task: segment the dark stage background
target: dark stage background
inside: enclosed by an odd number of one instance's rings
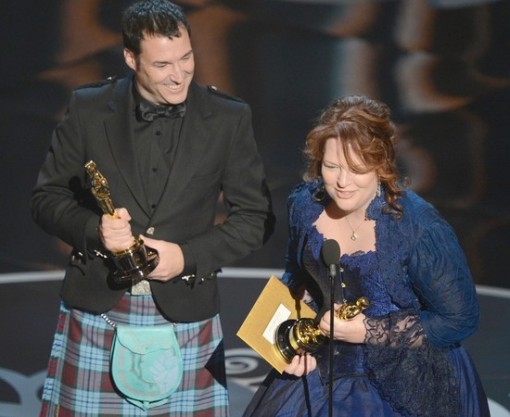
[[[510,0],[350,0],[176,0],[188,10],[197,65],[196,79],[243,98],[252,106],[255,130],[273,196],[277,225],[275,235],[264,248],[232,267],[282,269],[286,242],[286,196],[302,175],[301,147],[313,120],[332,98],[348,94],[365,94],[389,103],[400,131],[399,158],[402,174],[410,178],[412,188],[434,204],[454,227],[467,255],[477,286],[491,290],[482,297],[484,312],[481,332],[469,343],[492,398],[510,410],[510,371],[508,337],[499,331],[510,311],[508,296],[510,257],[510,179],[508,164],[510,153]],[[72,88],[110,76],[126,74],[119,32],[119,13],[131,0],[7,0],[2,3],[0,34],[4,44],[0,71],[0,118],[2,149],[0,155],[2,185],[0,205],[1,230],[0,273],[10,278],[0,287],[0,417],[35,417],[17,406],[25,379],[32,382],[36,398],[47,358],[58,306],[58,271],[63,269],[69,248],[40,231],[31,220],[28,205],[33,184],[48,147],[52,129],[63,114]],[[221,282],[228,315],[243,317],[265,282],[260,277],[251,281],[238,272]],[[234,340],[237,321],[224,316],[225,328],[234,349],[247,347]],[[52,272],[47,283],[38,276],[36,283],[24,281],[31,273]],[[488,341],[496,340],[496,350],[484,350]]]

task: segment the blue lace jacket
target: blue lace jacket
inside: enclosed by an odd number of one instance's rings
[[[382,395],[404,415],[422,415],[418,410],[426,402],[433,408],[423,415],[456,415],[459,406],[457,377],[449,356],[453,350],[459,349],[460,342],[475,332],[479,319],[479,306],[473,281],[463,252],[452,228],[431,205],[409,189],[399,200],[404,214],[399,220],[383,209],[386,205],[383,194],[371,201],[365,217],[376,221],[376,252],[342,255],[341,262],[352,282],[360,288],[351,289],[351,297],[365,295],[372,303],[366,311],[367,342],[360,350],[364,369],[369,373]],[[322,184],[318,181],[299,184],[290,195],[288,201],[289,239],[285,273],[281,280],[291,288],[305,286],[314,298],[313,306],[320,316],[329,309],[330,285],[327,269],[320,259],[320,252],[324,239],[313,225],[330,200],[327,196],[318,202],[314,195]],[[349,296],[349,281],[346,289]],[[429,401],[422,401],[428,395]],[[439,398],[434,402],[429,399]]]

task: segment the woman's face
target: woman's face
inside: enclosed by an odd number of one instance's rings
[[[359,168],[360,172],[365,172],[365,166],[361,160],[354,152],[350,152],[350,156],[353,163],[353,168],[349,167],[341,144],[341,140],[337,138],[330,138],[325,142],[324,154],[321,169],[326,191],[343,214],[347,214],[360,211],[364,214],[366,209],[375,196],[377,191],[378,183],[378,174],[373,170],[365,173],[357,173],[355,168]]]

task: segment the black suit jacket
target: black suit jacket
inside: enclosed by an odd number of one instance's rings
[[[132,218],[131,224],[134,235],[145,233],[150,226],[155,229],[152,237],[181,244],[186,258],[194,257],[197,277],[204,277],[240,259],[261,246],[271,233],[274,221],[262,163],[254,140],[250,108],[246,103],[193,83],[190,87],[179,144],[167,183],[156,210],[150,210],[145,196],[144,181],[137,166],[132,134],[135,117],[129,104],[133,79],[129,77],[75,90],[63,121],[56,127],[48,154],[39,175],[32,197],[32,211],[34,219],[42,228],[71,245],[79,256],[73,256],[67,268],[61,294],[64,301],[73,307],[96,313],[105,312],[116,304],[126,289],[115,287],[108,278],[110,271],[107,261],[95,255],[95,250],[101,249],[97,228],[101,213],[90,191],[84,164],[93,159],[108,182],[114,207],[126,207]],[[212,278],[191,286],[179,278],[168,282],[150,281],[154,299],[167,318],[174,321],[194,321],[206,319],[220,311],[216,279]],[[224,224],[214,225],[215,213],[221,191],[229,214]]]

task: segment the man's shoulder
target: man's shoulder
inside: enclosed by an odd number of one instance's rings
[[[213,85],[208,85],[204,88],[206,88],[207,92],[215,97],[221,98],[222,99],[229,100],[241,103],[245,103],[245,101],[238,97],[230,94],[218,88],[217,86]]]
[[[233,109],[237,108],[238,109],[246,106],[246,102],[240,98],[228,93],[213,85],[202,85],[197,83],[193,83],[190,87],[190,96],[191,100],[201,101],[216,108]]]
[[[129,90],[130,79],[127,77],[110,76],[104,79],[85,84],[79,86],[74,89],[74,93],[77,97],[85,99],[88,98],[97,100],[102,98],[109,99],[115,91],[123,97],[126,95]]]
[[[237,117],[245,112],[249,109],[249,105],[241,99],[223,91],[214,86],[208,85],[201,85],[197,83],[192,83],[189,90],[188,102],[194,109],[200,109],[201,114],[205,116],[209,115],[210,116],[214,115],[221,118],[226,117]]]
[[[112,76],[104,79],[93,82],[76,87],[73,91],[72,100],[83,109],[88,109],[91,111],[104,111],[108,106],[115,105],[114,103],[124,103],[129,94],[131,82],[130,77],[122,77]]]
[[[75,88],[75,91],[89,90],[96,91],[102,89],[106,89],[115,85],[119,78],[116,76],[110,76],[104,79],[92,82],[81,85]]]

